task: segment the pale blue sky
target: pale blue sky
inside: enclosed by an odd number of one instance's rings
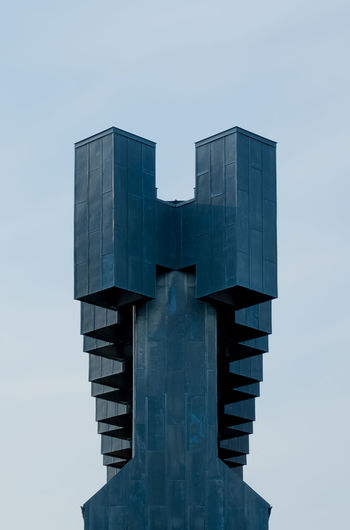
[[[94,404],[87,380],[87,360],[79,333],[79,304],[72,299],[73,142],[114,125],[157,142],[158,186],[161,199],[190,199],[194,182],[194,141],[236,125],[278,141],[279,300],[274,303],[271,351],[265,358],[265,377],[257,407],[257,418],[245,475],[246,481],[273,505],[270,530],[323,530],[348,528],[350,359],[348,329],[350,324],[349,295],[349,183],[350,5],[348,0],[273,1],[197,0],[159,1],[20,1],[3,4],[0,24],[1,62],[1,154],[0,235],[2,255],[0,410],[2,426],[0,441],[0,523],[7,530],[75,530],[83,527],[79,506],[104,483],[105,476],[94,418]]]

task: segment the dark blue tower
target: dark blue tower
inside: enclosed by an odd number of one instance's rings
[[[185,530],[267,530],[270,506],[244,482],[242,470],[249,450],[249,437],[255,417],[255,399],[259,394],[259,383],[262,379],[262,354],[268,350],[268,335],[271,331],[271,301],[277,294],[275,143],[236,127],[196,143],[196,179],[195,198],[188,201],[162,201],[155,196],[155,143],[116,128],[112,128],[76,144],[75,199],[75,298],[81,301],[81,331],[84,336],[84,351],[89,353],[92,394],[96,399],[96,418],[101,436],[103,460],[107,468],[107,484],[83,506],[85,530],[178,529]]]

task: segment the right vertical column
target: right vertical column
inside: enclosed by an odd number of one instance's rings
[[[275,142],[236,127],[227,131],[196,143],[196,188],[197,210],[196,237],[198,246],[197,253],[197,296],[227,303],[238,309],[269,300],[277,296],[276,208],[276,183]]]

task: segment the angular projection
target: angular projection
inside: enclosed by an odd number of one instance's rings
[[[271,300],[276,297],[276,194],[275,143],[236,127],[196,143],[196,179],[195,198],[188,201],[162,201],[155,196],[155,143],[126,132],[112,128],[76,144],[75,199],[75,298],[81,301],[81,332],[84,336],[84,351],[89,352],[92,394],[96,399],[96,418],[102,441],[103,462],[107,469],[107,484],[83,506],[85,530],[164,529],[214,529],[267,530],[270,506],[242,480],[255,416],[255,403],[262,377],[262,354],[268,350],[268,336],[271,332]]]

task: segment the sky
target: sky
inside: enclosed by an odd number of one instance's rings
[[[348,0],[260,1],[215,0],[83,1],[15,1],[2,4],[0,24],[1,73],[0,126],[1,173],[0,214],[1,261],[0,336],[0,512],[1,527],[11,530],[83,530],[80,506],[104,484],[105,476],[94,416],[94,403],[87,380],[88,362],[79,333],[79,303],[73,301],[73,143],[113,125],[157,142],[157,196],[166,200],[192,198],[194,182],[194,142],[236,125],[277,141],[278,187],[279,299],[273,303],[273,332],[264,366],[264,376],[244,479],[273,506],[269,530],[325,530],[348,527],[349,457],[350,357],[348,331],[350,325],[349,246],[350,31],[350,5]]]

